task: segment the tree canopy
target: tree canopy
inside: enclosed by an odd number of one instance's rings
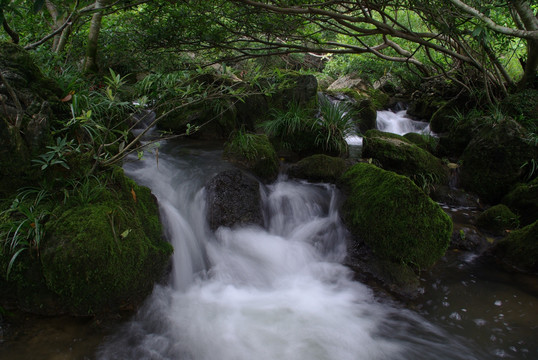
[[[449,78],[464,88],[484,87],[491,96],[502,96],[516,88],[536,87],[536,73],[538,66],[538,6],[535,0],[365,0],[343,1],[271,0],[217,0],[207,1],[175,0],[137,1],[129,0],[61,1],[49,0],[1,0],[0,5],[0,18],[3,22],[6,37],[15,42],[21,42],[28,50],[47,45],[54,52],[79,51],[81,46],[85,48],[85,70],[97,68],[97,48],[111,49],[125,56],[130,53],[149,68],[153,62],[146,59],[154,54],[175,57],[178,53],[191,54],[197,51],[204,51],[209,62],[232,62],[257,57],[298,53],[368,55],[387,61],[405,64],[410,70],[423,78],[441,77]],[[105,32],[103,41],[99,43],[100,32]]]

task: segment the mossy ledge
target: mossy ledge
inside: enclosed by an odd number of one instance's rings
[[[169,267],[172,247],[163,237],[156,200],[149,189],[138,185],[124,175],[122,168],[115,168],[109,177],[108,185],[98,199],[90,203],[68,206],[56,206],[46,224],[46,236],[41,245],[39,254],[26,251],[17,261],[8,280],[1,273],[0,282],[10,293],[0,299],[29,312],[49,315],[66,314],[81,316],[117,311],[123,308],[132,308],[138,306],[152,290],[155,283],[162,279]],[[4,265],[10,259],[0,251],[0,264]]]
[[[376,257],[398,263],[406,264],[418,269],[428,268],[435,264],[444,254],[449,244],[452,231],[452,222],[448,215],[432,200],[408,178],[366,163],[359,163],[350,168],[342,177],[342,181],[347,197],[343,209],[344,220],[356,238],[364,241],[372,250]]]

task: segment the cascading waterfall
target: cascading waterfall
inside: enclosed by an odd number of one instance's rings
[[[203,186],[213,175],[229,166],[220,162],[220,152],[195,149],[183,149],[172,144],[161,146],[159,161],[148,156],[142,161],[125,165],[126,173],[140,183],[150,187],[159,200],[164,227],[175,249],[173,263],[173,281],[167,285],[158,285],[144,306],[132,320],[102,345],[97,355],[99,359],[189,359],[196,360],[333,359],[337,360],[384,359],[480,359],[464,343],[429,323],[416,314],[384,300],[377,299],[369,288],[353,280],[350,270],[341,264],[346,255],[347,232],[341,223],[338,212],[339,194],[332,185],[310,184],[282,179],[262,190],[265,207],[266,228],[254,226],[231,228],[219,228],[214,234],[210,231],[204,217],[205,198]]]
[[[414,120],[408,117],[406,110],[402,110],[395,112],[388,110],[377,112],[377,128],[382,131],[403,135],[407,133],[423,133],[427,134],[431,133],[428,123]]]

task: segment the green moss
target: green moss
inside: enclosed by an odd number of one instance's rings
[[[461,158],[462,164],[460,176],[461,184],[463,188],[478,195],[484,202],[497,203],[523,178],[525,170],[523,165],[532,159],[538,159],[538,147],[528,144],[525,140],[527,133],[518,123],[511,119],[506,118],[487,128],[474,137],[465,150]]]
[[[415,145],[402,136],[394,134],[384,133],[377,130],[370,130],[365,135],[364,139],[362,156],[365,158],[371,158],[376,160],[384,168],[409,177],[418,185],[422,187],[427,183],[435,183],[442,184],[448,182],[448,170],[441,160],[432,155],[428,152]]]
[[[373,251],[376,256],[382,259],[405,264],[409,264],[419,268],[426,268],[432,266],[445,252],[449,245],[452,229],[452,222],[448,215],[420,189],[407,178],[365,163],[355,165],[343,175],[342,180],[347,193],[347,198],[344,205],[344,219],[356,237],[363,240]]]
[[[483,212],[478,216],[476,221],[477,225],[486,230],[495,233],[501,233],[505,230],[517,228],[519,224],[518,217],[505,205],[500,204],[492,207]]]
[[[225,144],[224,153],[224,158],[245,168],[261,178],[267,180],[274,180],[278,174],[279,168],[279,162],[274,149],[268,138],[265,134],[251,134],[240,131],[234,134],[230,140]]]
[[[336,182],[343,174],[347,166],[345,161],[341,158],[328,156],[323,154],[318,154],[303,159],[289,169],[289,173],[291,176],[317,182]]]
[[[523,226],[531,224],[538,219],[538,178],[535,178],[532,182],[524,184],[519,184],[502,199],[502,203],[514,210],[520,217],[520,221]]]
[[[513,94],[504,99],[501,105],[503,110],[509,115],[515,118],[518,122],[529,130],[534,132],[538,131],[538,90],[534,89],[526,89],[526,90]]]
[[[163,240],[157,205],[149,189],[137,185],[131,180],[125,177],[121,169],[117,168],[113,175],[115,191],[109,191],[103,197],[103,202],[72,208],[55,215],[55,219],[47,225],[48,236],[43,248],[41,258],[43,273],[48,288],[60,297],[70,312],[77,314],[85,314],[118,308],[123,303],[136,303],[149,294],[155,282],[161,278],[168,263],[168,258],[172,251],[171,246]]]
[[[538,220],[532,224],[525,227],[519,230],[512,231],[508,236],[495,245],[494,252],[497,257],[501,258],[504,263],[514,268],[525,271],[534,272],[538,272]]]
[[[433,154],[436,151],[438,143],[438,139],[432,136],[423,134],[415,133],[408,133],[402,136],[414,144],[427,151]]]
[[[372,102],[373,107],[377,110],[381,110],[386,108],[390,100],[390,96],[386,94],[382,91],[378,89],[369,88],[366,92],[371,100]]]

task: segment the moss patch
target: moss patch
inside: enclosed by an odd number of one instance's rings
[[[524,184],[519,184],[502,199],[502,203],[514,210],[520,217],[521,225],[525,226],[530,224],[537,220],[538,220],[538,177],[531,182]]]
[[[347,167],[345,161],[341,158],[328,156],[323,154],[318,154],[303,159],[289,169],[288,173],[293,177],[305,179],[316,182],[336,182],[342,175]]]
[[[224,153],[224,158],[243,167],[262,179],[270,181],[274,180],[278,174],[279,168],[279,162],[274,149],[267,136],[263,134],[252,134],[239,131],[232,135],[231,139],[225,144]]]
[[[506,205],[499,204],[488,209],[482,213],[478,216],[476,221],[477,225],[484,229],[493,233],[501,233],[505,230],[513,229],[518,227],[519,223],[518,218]]]
[[[445,252],[448,247],[452,231],[452,222],[446,213],[420,189],[407,178],[365,163],[355,165],[343,175],[342,180],[348,196],[344,205],[344,219],[356,237],[362,239],[373,251],[377,257],[395,262],[412,265],[419,268],[426,268],[432,266]]]
[[[495,246],[494,251],[495,255],[503,261],[506,265],[519,270],[531,272],[538,272],[538,220],[532,224],[527,226],[522,229],[511,232],[506,238],[502,240]]]
[[[365,158],[370,158],[374,159],[381,164],[383,168],[405,175],[412,179],[415,183],[421,187],[427,183],[435,183],[442,184],[448,182],[448,170],[441,160],[432,155],[428,152],[413,144],[407,139],[399,135],[386,133],[375,130],[370,130],[365,135],[364,139],[362,156]]]
[[[500,201],[516,183],[522,180],[525,170],[523,165],[532,159],[538,159],[538,147],[525,142],[527,132],[515,121],[507,118],[485,129],[470,142],[462,156],[462,163],[460,180],[462,187],[469,191],[476,193],[484,202],[495,203]]]
[[[118,309],[123,304],[137,303],[149,294],[155,282],[163,276],[172,247],[162,239],[157,206],[149,189],[137,185],[131,180],[125,177],[122,170],[118,168],[114,173],[116,190],[103,195],[104,200],[98,203],[69,209],[60,213],[47,227],[48,236],[42,251],[41,262],[47,287],[61,298],[69,312],[82,315],[91,313]]]

